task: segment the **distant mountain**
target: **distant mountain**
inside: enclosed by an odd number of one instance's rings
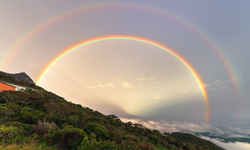
[[[12,74],[0,71],[2,73],[15,79],[18,81],[22,81],[32,84],[34,84],[33,80],[24,72],[19,73],[15,74]]]
[[[104,115],[87,107],[85,108],[80,105],[69,102],[53,93],[47,91],[35,85],[23,81],[19,81],[1,72],[0,73],[0,80],[15,84],[22,84],[33,88],[22,91],[6,91],[0,92],[0,149],[39,149],[50,150],[54,149],[71,150],[137,150],[209,150],[224,150],[224,149],[212,143],[189,134],[181,133],[163,134],[156,130],[151,130],[139,124],[130,122],[124,123],[116,115]]]
[[[209,141],[205,140],[202,139],[197,137],[197,136],[187,133],[183,133],[175,132],[173,133],[170,134],[170,135],[175,138],[181,141],[185,142],[189,142],[195,144],[200,147],[202,148],[202,146],[206,145],[207,148],[214,150],[221,150],[222,148]]]

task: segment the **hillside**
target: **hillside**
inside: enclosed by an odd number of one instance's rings
[[[217,147],[219,146],[217,146],[211,142],[209,141],[204,140],[193,135],[188,133],[181,133],[173,132],[175,133],[171,133],[171,136],[181,141],[186,142],[194,143],[199,146],[207,145],[208,146],[212,149],[214,150],[218,150],[222,149]]]
[[[220,147],[199,138],[195,137],[195,140],[187,140],[190,136],[179,132],[178,134],[188,137],[181,139],[174,134],[163,135],[159,131],[147,129],[139,124],[123,123],[119,118],[114,115],[104,115],[87,107],[86,109],[80,105],[69,102],[63,98],[34,85],[20,81],[15,80],[0,74],[0,80],[11,82],[12,80],[16,84],[23,84],[37,90],[32,90],[28,89],[24,91],[6,91],[0,92],[0,149],[41,149],[86,150],[96,150],[101,149],[105,150],[109,149],[116,150],[124,149],[135,150],[139,149],[146,150],[155,150],[153,149],[166,150],[170,149],[175,150],[183,150],[188,149],[192,150],[203,149],[214,149],[223,150]]]

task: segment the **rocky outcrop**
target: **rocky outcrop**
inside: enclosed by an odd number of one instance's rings
[[[11,74],[7,73],[1,71],[1,73],[5,73],[4,74],[13,78],[14,78],[19,81],[23,81],[31,84],[34,84],[33,80],[24,72],[19,73],[15,74]]]

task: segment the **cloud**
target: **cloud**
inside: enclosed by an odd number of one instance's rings
[[[160,122],[138,118],[134,119],[122,118],[120,119],[125,122],[131,121],[133,123],[137,123],[141,124],[145,127],[150,129],[154,129],[158,130],[163,133],[164,132],[170,133],[174,132],[178,132],[197,133],[205,133],[209,132],[211,134],[210,135],[223,137],[224,138],[240,138],[238,137],[245,138],[250,138],[250,129],[244,129],[236,127],[230,127],[225,125],[223,126],[215,126],[207,123],[197,124],[185,122],[168,122],[162,121]]]
[[[160,94],[156,93],[148,96],[152,99],[157,99],[157,100],[165,98],[164,97],[164,96]]]
[[[148,78],[144,78],[140,77],[142,78],[135,78],[139,81],[145,81],[150,80],[154,80],[156,79],[152,77]]]
[[[28,67],[31,68],[37,68],[38,67],[37,64],[31,63],[27,61],[26,62]]]
[[[220,86],[224,84],[224,82],[220,80],[215,80],[217,81],[214,81],[216,85],[216,86]]]
[[[136,86],[132,83],[126,82],[122,82],[121,87],[126,89],[130,88],[134,88]]]
[[[130,121],[133,123],[139,123],[146,127],[150,129],[156,129],[162,132],[166,132],[170,133],[175,132],[188,132],[192,133],[197,132],[217,132],[221,134],[223,134],[225,133],[221,130],[209,124],[201,124],[201,125],[185,122],[176,122],[168,123],[164,121],[158,122],[150,120],[136,119],[132,119],[122,118],[122,121],[126,122]]]
[[[149,129],[154,129],[158,130],[162,133],[165,132],[169,133],[176,132],[195,133],[199,132],[200,133],[207,133],[225,138],[235,138],[239,137],[246,138],[250,138],[250,130],[248,129],[242,129],[238,127],[233,127],[223,126],[217,127],[213,125],[205,123],[203,124],[197,124],[185,122],[175,122],[169,123],[164,121],[158,122],[155,121],[138,118],[134,119],[122,118],[120,119],[124,122],[128,122],[130,121],[133,123],[138,123]],[[205,136],[198,136],[203,139],[208,140],[226,149],[231,150],[249,150],[250,148],[250,144],[237,141],[235,142],[223,142],[223,139],[217,138],[212,138]]]
[[[133,83],[124,81],[122,82],[114,81],[112,81],[104,84],[100,84],[97,86],[90,87],[88,88],[93,89],[108,88],[115,88],[120,87],[125,89],[129,89],[138,87],[140,88],[144,87],[142,85],[138,85]]]
[[[157,99],[162,99],[164,97],[160,96],[157,96],[153,98]]]
[[[223,142],[219,139],[213,139],[208,137],[202,136],[200,138],[211,141],[212,142],[217,145],[218,145],[228,150],[248,150],[250,149],[250,145],[249,143],[237,142],[233,143],[231,142],[227,143]]]
[[[203,87],[210,87],[211,85],[207,83],[205,83],[204,82]]]
[[[103,88],[105,88],[105,86],[101,84],[99,84],[98,87]]]
[[[159,82],[155,81],[151,82],[149,83],[159,84]]]
[[[221,86],[223,87],[219,87],[222,89],[227,88],[226,86]]]
[[[116,86],[114,84],[116,83],[111,82],[109,83],[108,84],[107,82],[106,87],[109,87],[114,88]]]
[[[181,94],[186,93],[189,91],[185,90],[180,92]]]

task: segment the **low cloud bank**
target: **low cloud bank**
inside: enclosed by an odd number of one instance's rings
[[[213,137],[231,138],[249,138],[250,140],[250,130],[248,129],[243,129],[238,127],[220,126],[216,126],[209,124],[205,123],[201,124],[197,124],[185,122],[167,122],[163,121],[159,122],[148,120],[138,118],[132,119],[125,118],[121,118],[122,121],[125,122],[139,123],[140,124],[147,128],[159,130],[161,133],[165,132],[170,133],[174,132],[178,132],[193,133],[191,134],[198,133],[206,133],[206,137],[201,135],[200,137],[206,140],[208,140],[226,149],[231,150],[250,150],[250,145],[249,143],[245,143],[234,140],[236,142],[223,142],[224,139],[216,138]]]
[[[250,150],[250,145],[249,143],[237,142],[231,143],[233,142],[226,143],[219,140],[221,139],[214,139],[207,137],[201,136],[200,138],[210,141],[217,145],[221,146],[221,147],[226,149],[229,150]]]
[[[146,128],[159,130],[161,132],[165,132],[169,133],[176,132],[188,132],[192,133],[199,132],[210,132],[214,133],[214,132],[222,134],[224,134],[224,132],[218,128],[209,124],[196,124],[185,122],[170,122],[172,123],[165,122],[163,121],[159,122],[148,120],[138,119],[134,119],[122,118],[120,119],[124,122],[128,122],[130,121],[133,123],[137,123],[141,124],[146,127]]]

